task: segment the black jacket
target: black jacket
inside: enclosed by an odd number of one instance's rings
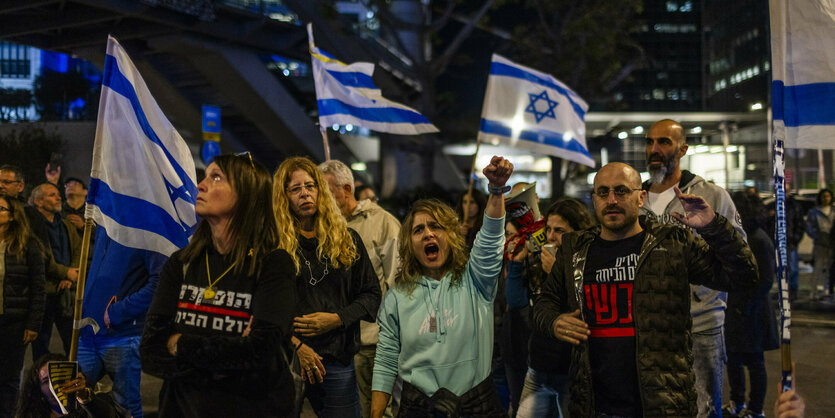
[[[642,215],[640,222],[646,233],[637,265],[632,300],[632,314],[635,328],[636,362],[643,416],[695,416],[697,412],[694,384],[690,305],[690,283],[703,285],[720,290],[732,290],[754,286],[759,278],[753,255],[741,236],[724,217],[718,215],[711,223],[697,230],[701,238],[686,228],[658,224]],[[600,232],[598,227],[565,235],[552,271],[543,285],[542,295],[534,306],[535,325],[542,332],[553,336],[553,323],[560,314],[581,308],[574,285],[582,286],[584,268],[589,246]],[[594,394],[588,342],[572,347],[569,417],[591,417],[595,412]]]
[[[214,298],[205,299],[209,273],[215,280],[232,262],[212,249],[208,249],[208,263],[213,266],[208,273],[204,254],[185,266],[177,251],[171,256],[161,272],[160,281],[148,313],[140,346],[142,368],[144,372],[165,379],[160,395],[160,416],[202,417],[206,416],[254,418],[292,415],[294,392],[289,368],[280,351],[288,343],[296,302],[293,279],[293,263],[284,250],[275,250],[263,257],[261,271],[254,275],[247,275],[248,261],[241,273],[231,270],[213,285]],[[181,333],[175,357],[168,353],[167,342],[174,333]],[[251,331],[247,337],[241,336],[251,320]]]
[[[15,319],[23,321],[27,330],[40,331],[45,302],[45,294],[44,261],[39,245],[30,240],[20,260],[6,250],[4,259],[5,267],[5,276],[3,280],[3,295],[0,301],[3,305],[3,317],[10,319]]]
[[[324,276],[324,264],[316,259],[317,238],[308,239],[299,235],[299,249],[305,258],[300,257],[300,269],[296,279],[296,289],[298,300],[296,317],[317,312],[338,313],[343,325],[324,334],[312,337],[295,336],[323,357],[329,356],[348,366],[360,348],[360,320],[375,321],[382,296],[378,279],[369,258],[364,244],[356,231],[349,229],[357,249],[358,257],[350,267],[333,268],[332,264],[328,268],[328,274]],[[305,263],[305,259],[310,262],[310,270]],[[315,285],[311,285],[311,280],[318,281]]]
[[[754,288],[741,291],[728,293],[727,308],[725,326],[726,348],[728,352],[738,352],[745,353],[766,351],[775,349],[779,347],[778,331],[775,316],[775,310],[769,295],[770,290],[775,280],[775,251],[773,243],[762,229],[747,231],[749,245],[756,259],[759,268],[760,284]]]

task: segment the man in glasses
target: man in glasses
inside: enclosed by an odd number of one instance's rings
[[[752,287],[757,281],[757,270],[753,255],[741,235],[735,231],[728,220],[715,212],[702,198],[674,189],[682,209],[672,215],[681,223],[696,230],[699,235],[686,228],[658,224],[650,217],[639,215],[647,199],[637,171],[624,163],[612,163],[603,167],[595,177],[592,197],[599,226],[565,235],[550,274],[543,284],[542,293],[534,306],[534,322],[538,329],[573,345],[571,357],[569,416],[695,416],[697,412],[691,349],[690,282],[728,290]]]
[[[648,194],[644,211],[653,213],[662,224],[679,224],[671,214],[682,209],[674,194],[675,185],[684,193],[700,196],[718,213],[727,218],[738,232],[745,237],[737,210],[726,190],[680,167],[680,160],[686,153],[688,148],[684,131],[680,123],[667,119],[654,123],[646,135],[646,161],[651,177],[642,186]],[[718,417],[722,406],[722,393],[725,365],[725,345],[723,331],[727,293],[695,285],[691,287],[691,314],[693,318],[693,343],[694,365],[698,398],[699,418]]]

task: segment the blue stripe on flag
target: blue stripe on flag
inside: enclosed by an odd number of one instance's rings
[[[773,97],[773,120],[784,120],[785,127],[794,127],[810,125],[835,125],[835,83],[815,83],[790,86],[785,86],[782,80],[776,80],[772,82]]]
[[[110,55],[106,55],[102,84],[108,87],[115,92],[123,96],[129,100],[132,106],[135,115],[143,131],[148,138],[162,149],[169,163],[174,169],[178,177],[185,187],[188,194],[182,193],[180,197],[184,200],[193,204],[196,202],[197,188],[189,176],[173,157],[156,134],[150,125],[140,103],[134,88],[128,79],[121,73],[116,58]]]
[[[541,85],[548,88],[553,89],[568,98],[575,112],[582,119],[584,119],[585,112],[580,104],[576,103],[573,99],[574,92],[567,89],[549,80],[516,67],[495,61],[491,63],[490,75],[503,76],[517,78]]]
[[[146,230],[157,234],[170,241],[175,245],[182,248],[188,245],[188,238],[193,231],[186,225],[182,225],[172,218],[170,214],[158,206],[142,199],[117,193],[112,190],[109,185],[97,178],[90,178],[89,193],[96,196],[95,204],[103,214],[111,218],[119,224],[131,228]]]
[[[534,129],[520,130],[517,137],[523,140],[559,148],[591,157],[588,151],[584,148],[582,144],[575,140],[566,141],[561,133],[551,131]],[[508,125],[492,120],[481,118],[480,132],[512,138],[512,128]]]
[[[364,88],[373,89],[377,90],[378,88],[374,84],[371,76],[361,72],[342,72],[330,70],[326,71],[341,84],[347,87]]]
[[[374,122],[425,124],[431,123],[424,116],[417,112],[405,109],[390,107],[369,108],[350,105],[337,99],[321,99],[317,101],[320,117],[341,114],[348,114],[363,120]]]

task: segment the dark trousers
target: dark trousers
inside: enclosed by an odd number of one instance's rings
[[[749,410],[759,413],[763,412],[763,406],[767,388],[767,376],[764,364],[764,359],[763,352],[742,353],[734,352],[727,352],[727,373],[730,386],[730,396],[732,401],[739,405],[746,404],[745,397],[746,382],[744,369],[747,368],[751,385],[747,405]]]
[[[515,417],[518,410],[521,396],[528,367],[527,361],[528,357],[528,343],[531,332],[529,321],[530,310],[527,306],[519,309],[509,309],[503,315],[499,345],[501,350],[501,358],[504,364],[504,369],[510,396],[510,406],[512,410],[512,416]]]
[[[20,374],[23,364],[25,349],[23,342],[24,326],[23,320],[7,319],[4,315],[0,315],[0,418],[10,418],[14,416],[18,391],[20,384]]]
[[[69,355],[72,335],[72,318],[63,315],[59,297],[56,293],[56,295],[47,295],[44,314],[41,328],[38,332],[38,336],[32,344],[33,362],[43,355],[49,352],[49,346],[53,323],[57,328],[62,341],[65,354]]]

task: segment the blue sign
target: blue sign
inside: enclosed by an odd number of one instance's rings
[[[220,147],[218,142],[214,141],[204,141],[203,145],[201,149],[201,154],[204,164],[208,166],[213,160],[216,156],[220,155],[221,151]]]
[[[221,131],[221,112],[220,107],[214,106],[202,105],[202,133],[217,134],[210,137],[217,137],[217,139],[212,140],[219,140],[219,135]]]

